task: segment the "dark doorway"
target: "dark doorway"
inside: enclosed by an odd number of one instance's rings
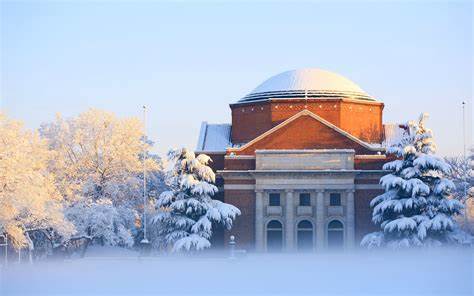
[[[340,249],[343,247],[344,243],[344,230],[343,225],[340,221],[334,220],[328,224],[328,248],[331,249]]]
[[[313,250],[313,226],[311,222],[306,220],[305,220],[298,222],[297,229],[297,247],[298,251],[304,251],[308,252]]]
[[[283,244],[283,232],[282,225],[279,221],[275,220],[271,220],[267,225],[267,251],[272,252],[279,252],[282,250]]]

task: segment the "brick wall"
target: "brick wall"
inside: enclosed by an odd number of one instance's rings
[[[301,111],[306,109],[328,121],[337,126],[340,126],[340,109],[339,111],[340,100],[328,100],[320,99],[322,100],[312,101],[296,100],[284,100],[272,101],[271,106],[271,111],[272,127],[277,125]]]
[[[374,152],[368,149],[328,127],[319,121],[309,116],[301,116],[269,135],[252,144],[244,149],[238,152],[238,154],[249,155],[255,155],[255,150],[262,149],[354,149],[357,154],[373,154]]]
[[[252,190],[226,190],[224,198],[225,202],[233,205],[240,209],[242,215],[237,217],[231,230],[225,232],[225,243],[229,242],[229,236],[233,234],[236,238],[238,248],[241,248],[253,251],[255,242],[255,192]]]
[[[254,185],[256,184],[256,180],[254,179],[227,179],[225,182],[225,184],[229,185],[230,184],[234,184],[242,185],[240,184],[250,185]]]
[[[365,234],[375,231],[379,229],[372,221],[372,210],[370,207],[370,201],[375,197],[383,193],[383,190],[371,189],[365,189],[363,190],[356,190],[355,195],[355,229],[356,243],[359,243]]]
[[[237,106],[231,105],[232,119],[232,143],[245,143],[255,138],[266,131],[272,128],[270,104],[267,101],[262,103],[246,104]]]
[[[254,170],[255,168],[255,158],[250,159],[242,158],[226,158],[225,160],[225,164],[224,166],[225,170]]]
[[[298,99],[286,99],[271,100],[264,102],[241,104],[234,104],[230,105],[232,112],[232,139],[233,143],[244,143],[253,139],[299,112],[306,109],[348,132],[364,141],[371,142],[381,142],[383,137],[382,115],[384,106],[381,102],[358,101],[343,99]]]
[[[383,139],[382,111],[384,106],[382,103],[376,104],[371,104],[355,102],[349,102],[343,101],[340,106],[340,128],[362,140],[371,143],[380,143]]]
[[[387,159],[358,159],[357,156],[354,162],[354,167],[355,169],[364,170],[382,170],[383,166],[387,161]]]

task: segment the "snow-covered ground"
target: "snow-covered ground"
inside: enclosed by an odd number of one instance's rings
[[[139,258],[134,252],[116,250],[112,252],[95,249],[86,258],[59,262],[46,262],[31,264],[12,264],[2,270],[0,295],[392,295],[473,295],[473,250],[427,250],[420,252],[382,252],[334,253],[307,255],[249,255],[243,258],[232,260],[225,258],[225,253],[195,257],[178,257],[164,256]]]

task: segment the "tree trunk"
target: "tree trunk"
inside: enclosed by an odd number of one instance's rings
[[[86,237],[86,241],[82,250],[81,254],[81,258],[84,258],[88,247],[90,243],[91,239],[87,238]]]
[[[34,244],[30,237],[28,230],[26,233],[26,237],[28,242],[28,253],[29,263],[32,264],[33,262],[33,258]]]

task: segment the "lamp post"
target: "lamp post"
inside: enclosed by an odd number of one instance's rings
[[[145,246],[149,244],[149,240],[147,238],[147,234],[146,230],[147,226],[146,211],[147,204],[147,200],[146,175],[146,158],[147,160],[146,143],[147,138],[146,135],[146,107],[144,104],[143,109],[143,121],[144,133],[143,154],[143,231],[144,235],[142,241],[141,239],[141,243],[144,247]]]
[[[466,101],[462,101],[462,110],[463,138],[463,164],[467,164],[466,140],[466,120],[465,111]],[[467,211],[467,206],[466,208],[467,202],[467,181],[468,175],[467,177],[468,171],[468,170],[467,166],[464,170],[464,190],[463,195],[465,204],[464,211],[464,222],[466,226],[468,222]]]
[[[465,108],[466,103],[464,100],[462,103],[462,107],[463,131],[463,156],[465,162],[467,157],[466,146],[466,127]],[[467,195],[467,175],[468,171],[466,168],[464,176],[464,196],[466,199]]]

